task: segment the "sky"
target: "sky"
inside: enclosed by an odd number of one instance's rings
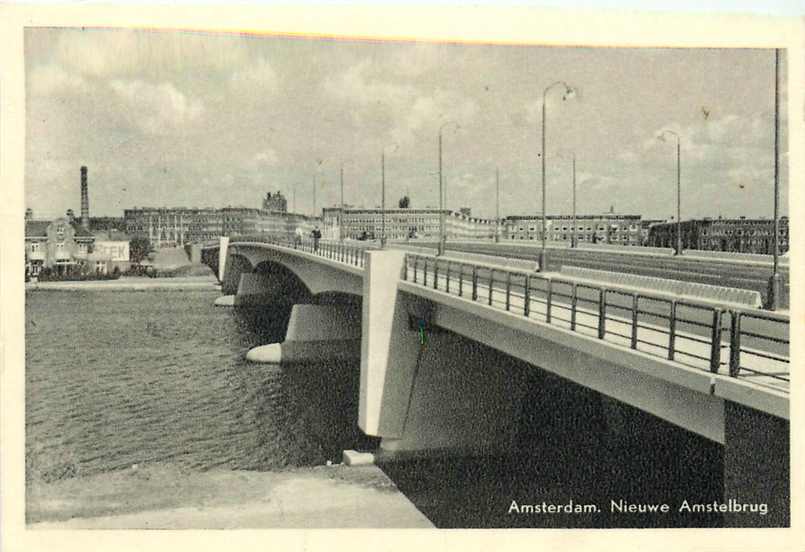
[[[576,154],[577,212],[640,214],[647,218],[670,218],[676,211],[676,144],[655,139],[666,128],[681,136],[682,219],[707,216],[773,216],[774,51],[770,50],[586,48],[373,41],[173,31],[28,28],[25,35],[27,108],[26,203],[40,218],[80,209],[80,165],[88,165],[91,215],[122,216],[123,209],[139,206],[197,207],[260,206],[265,192],[283,191],[297,212],[312,213],[314,177],[318,209],[339,203],[339,167],[344,169],[344,201],[350,205],[372,207],[381,203],[381,154],[385,150],[386,204],[392,206],[407,193],[413,207],[438,206],[438,135],[443,127],[443,170],[448,208],[470,207],[474,215],[491,218],[495,213],[495,169],[500,170],[500,215],[536,213],[540,209],[541,113],[543,90],[560,79],[578,91],[565,101],[558,86],[551,89],[546,99],[547,213],[569,214],[572,210],[571,155]],[[783,213],[787,212],[787,155],[781,154]],[[782,144],[786,143],[785,62],[782,66]]]

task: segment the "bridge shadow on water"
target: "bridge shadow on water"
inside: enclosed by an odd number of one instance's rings
[[[618,406],[617,411],[627,431],[614,431],[611,416],[604,416],[605,400],[594,392],[532,368],[527,370],[527,388],[514,451],[511,455],[492,457],[437,458],[387,462],[381,466],[399,488],[438,528],[554,528],[719,527],[723,522],[720,514],[679,512],[685,500],[690,504],[705,504],[723,500],[723,453],[719,445],[629,407]],[[633,505],[668,504],[669,513],[617,513],[611,505],[620,501]],[[547,505],[596,505],[596,513],[536,513],[543,503]]]
[[[252,469],[271,470],[289,467],[325,465],[327,461],[339,463],[344,449],[372,450],[378,447],[379,439],[366,436],[357,427],[360,372],[360,361],[338,361],[298,363],[279,365],[256,365],[244,360],[244,365],[267,374],[259,387],[247,391],[255,396],[254,412],[249,415],[253,428],[257,433],[250,459]],[[262,344],[282,341],[285,336],[292,304],[253,308],[239,307],[234,312],[244,350]]]

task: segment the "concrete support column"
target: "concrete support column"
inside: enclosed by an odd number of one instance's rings
[[[229,237],[223,236],[219,238],[219,247],[218,278],[220,282],[224,281],[226,262],[228,251]]]
[[[361,343],[361,321],[360,308],[355,305],[322,305],[298,304],[293,306],[285,339],[282,343],[269,344],[251,349],[246,356],[247,360],[266,363],[282,363],[323,361],[339,359],[359,359]]]
[[[283,286],[283,282],[274,275],[252,272],[247,273],[241,273],[237,291],[231,303],[235,306],[248,306],[271,305],[288,302]]]
[[[730,401],[725,401],[726,413],[724,456],[724,503],[733,499],[739,504],[766,506],[767,511],[765,515],[755,512],[730,512],[725,515],[725,526],[740,527],[790,527],[790,450],[789,446],[790,422]]]
[[[399,292],[396,287],[403,269],[404,253],[399,251],[370,251],[368,255],[364,284],[359,426],[366,434],[381,437],[381,454],[402,456],[437,453],[465,454],[506,452],[514,445],[523,390],[520,380],[522,374],[506,356],[484,348],[455,334],[430,327],[429,322],[435,306],[425,300]],[[420,334],[420,323],[424,324],[425,330]]]

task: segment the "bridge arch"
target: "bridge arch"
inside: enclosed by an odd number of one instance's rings
[[[301,284],[314,297],[324,294],[325,299],[335,294],[347,294],[339,296],[345,299],[349,296],[361,296],[363,291],[363,275],[353,273],[339,266],[335,266],[319,258],[312,259],[305,255],[300,255],[293,252],[287,252],[262,244],[231,244],[228,259],[240,256],[247,258],[251,270],[259,265],[264,264],[261,270],[288,279],[288,283],[297,287]],[[298,282],[290,280],[292,274]]]

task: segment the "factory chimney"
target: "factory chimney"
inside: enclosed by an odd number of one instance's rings
[[[88,195],[87,172],[87,167],[82,165],[81,170],[81,225],[84,229],[89,230],[90,221],[89,220],[89,202]]]

